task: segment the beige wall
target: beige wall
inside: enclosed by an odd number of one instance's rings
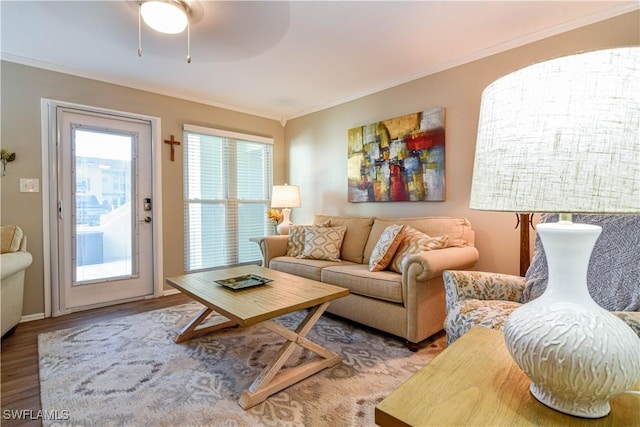
[[[272,120],[142,91],[2,61],[1,66],[1,145],[16,153],[16,160],[8,165],[7,175],[1,179],[1,207],[0,218],[3,224],[16,224],[21,226],[28,237],[28,248],[34,259],[32,266],[26,271],[25,288],[24,315],[44,313],[44,279],[43,258],[42,193],[19,193],[19,178],[38,178],[42,181],[41,156],[41,98],[45,98],[157,117],[161,118],[161,136],[163,141],[173,134],[181,140],[183,122],[270,137],[275,139],[274,152],[274,179],[277,183],[286,181],[286,155],[283,129],[279,121]],[[162,175],[160,179],[163,200],[164,276],[183,274],[183,257],[182,148],[177,146],[175,162],[170,161],[168,145],[162,144]]]
[[[636,11],[445,71],[288,122],[285,131],[291,162],[289,166],[290,183],[301,185],[302,208],[293,210],[292,221],[298,223],[309,223],[315,213],[404,217],[432,215],[463,216],[469,218],[476,231],[476,241],[481,257],[475,269],[513,274],[519,273],[519,231],[515,229],[516,219],[515,214],[473,211],[468,208],[481,92],[489,84],[503,75],[529,64],[550,58],[584,50],[627,45],[640,45],[640,13]],[[347,130],[357,126],[424,110],[442,105],[446,110],[446,202],[347,203]]]
[[[1,222],[22,225],[29,240],[29,248],[35,263],[27,270],[24,309],[25,316],[44,312],[42,211],[41,194],[19,193],[19,178],[42,178],[41,159],[40,100],[46,98],[159,117],[162,121],[162,140],[171,134],[180,135],[182,123],[187,123],[275,137],[275,183],[300,184],[304,206],[293,211],[292,220],[297,223],[309,223],[315,213],[409,217],[428,215],[466,216],[470,219],[477,233],[477,242],[481,255],[477,269],[510,273],[518,273],[518,235],[513,214],[470,211],[468,205],[480,95],[483,88],[500,76],[533,62],[577,51],[621,45],[640,45],[640,12],[634,12],[430,76],[326,110],[289,121],[284,131],[279,122],[151,93],[6,62],[1,62],[1,128],[2,146],[16,152],[18,158],[8,166],[8,174],[1,179]],[[423,110],[436,106],[446,107],[446,202],[414,203],[367,203],[351,204],[347,202],[346,131],[352,127]],[[162,148],[163,161],[161,182],[163,195],[164,276],[179,274],[183,271],[182,152],[178,147],[175,162],[169,161],[169,149]],[[287,158],[295,159],[287,168]]]

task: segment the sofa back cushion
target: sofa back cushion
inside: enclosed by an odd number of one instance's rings
[[[21,228],[17,226],[11,225],[1,225],[1,233],[0,238],[1,248],[0,253],[4,253],[17,252],[20,248],[23,236],[23,232]]]
[[[474,233],[468,220],[464,218],[436,217],[421,217],[419,218],[376,218],[371,229],[368,240],[364,249],[364,263],[368,264],[373,250],[380,237],[386,228],[393,224],[397,224],[408,225],[425,234],[431,237],[448,236],[448,242],[447,247],[458,246],[474,246]]]
[[[574,214],[572,219],[574,223],[596,224],[602,227],[602,232],[596,242],[589,262],[587,274],[587,285],[591,296],[595,302],[605,309],[612,311],[640,311],[640,215],[614,215]],[[524,290],[522,302],[526,303],[540,296],[546,289],[548,278],[548,269],[545,252],[540,238],[536,235],[534,254],[531,264],[526,274],[526,286]],[[539,222],[558,222],[558,214],[544,214]]]
[[[360,264],[364,263],[363,256],[363,252],[368,240],[373,222],[373,218],[369,217],[341,216],[317,215],[314,218],[313,225],[318,226],[328,226],[332,227],[345,225],[346,229],[341,249],[341,260],[349,261]],[[376,239],[373,243],[370,253],[378,239]],[[366,263],[369,262],[367,257]]]

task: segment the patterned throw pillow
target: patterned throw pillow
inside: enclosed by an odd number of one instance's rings
[[[404,238],[389,266],[389,269],[398,273],[402,273],[403,265],[406,257],[422,252],[446,248],[449,237],[447,236],[431,237],[409,226],[405,226],[404,231]]]
[[[303,254],[297,257],[321,260],[340,261],[340,252],[346,228],[344,225],[337,227],[310,227],[305,230],[305,241]]]
[[[301,255],[304,250],[305,236],[305,232],[307,228],[311,228],[311,226],[301,225],[290,225],[287,244],[287,256],[293,257],[297,257]]]
[[[371,272],[384,270],[389,264],[392,261],[393,257],[403,240],[403,225],[394,224],[385,228],[371,254],[369,265],[369,269]]]

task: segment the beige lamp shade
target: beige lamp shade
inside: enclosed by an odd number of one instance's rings
[[[273,186],[272,190],[271,207],[274,208],[297,208],[301,206],[301,201],[300,196],[299,187],[295,185],[286,185],[279,185]]]
[[[499,79],[486,88],[482,95],[470,205],[471,209],[524,212],[609,213],[640,213],[640,46],[587,52],[554,59],[524,68]]]

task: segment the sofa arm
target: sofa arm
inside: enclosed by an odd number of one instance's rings
[[[425,251],[411,255],[407,258],[403,266],[403,281],[413,276],[414,280],[419,281],[426,281],[435,277],[441,276],[444,271],[448,269],[463,269],[472,267],[479,260],[479,254],[477,249],[472,246],[465,246],[461,247],[452,247],[430,251]]]
[[[263,267],[268,268],[270,260],[275,257],[281,256],[285,256],[287,252],[288,235],[275,235],[273,236],[265,236],[259,239],[258,243],[262,254],[263,260]]]
[[[19,272],[19,271],[24,270],[31,265],[32,261],[32,255],[28,252],[13,252],[9,253],[1,254],[0,263],[1,280],[3,280]]]
[[[482,272],[476,271],[452,271],[448,270],[443,272],[443,277],[447,301],[447,306],[464,299],[497,300],[517,302],[521,302],[524,288],[526,283],[524,277],[506,274]]]
[[[479,258],[479,254],[476,248],[472,246],[465,246],[461,247],[451,247],[443,249],[422,252],[408,256],[403,264],[402,285],[403,299],[406,304],[410,304],[412,299],[417,297],[419,291],[417,288],[419,283],[423,283],[432,279],[436,279],[441,282],[443,271],[447,269],[459,269],[470,268],[476,263]]]

